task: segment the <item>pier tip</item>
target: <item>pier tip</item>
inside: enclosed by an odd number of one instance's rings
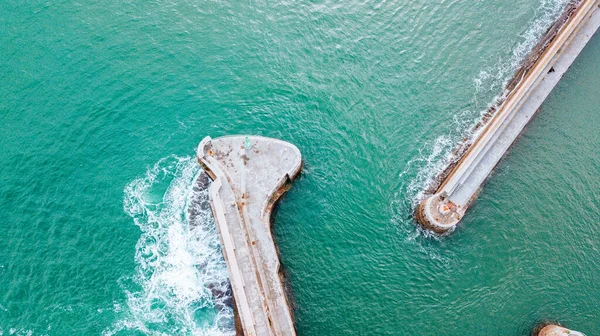
[[[574,336],[585,336],[583,333],[571,330],[568,329],[557,325],[552,324],[548,325],[547,325],[540,330],[536,335],[537,336],[565,336],[569,335]]]
[[[454,204],[443,194],[434,194],[420,202],[415,212],[415,216],[418,222],[425,228],[439,234],[445,233],[455,228],[455,227],[462,218],[464,210]]]

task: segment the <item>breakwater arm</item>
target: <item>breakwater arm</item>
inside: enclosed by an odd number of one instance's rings
[[[494,109],[473,140],[454,163],[448,168],[439,180],[440,184],[435,193],[422,201],[415,211],[415,217],[424,227],[439,233],[445,232],[455,227],[461,219],[491,172],[553,89],[600,26],[600,0],[583,0],[569,5],[557,23],[546,34],[507,87],[510,92],[499,108]]]
[[[292,316],[282,281],[280,263],[271,232],[270,216],[274,204],[287,188],[290,181],[297,176],[301,168],[301,156],[299,150],[293,145],[279,140],[262,137],[231,136],[214,139],[207,137],[198,145],[197,160],[214,181],[210,188],[210,201],[221,240],[223,254],[227,264],[234,298],[238,332],[248,336],[294,336],[295,332]]]
[[[583,333],[576,331],[571,330],[557,325],[552,324],[544,327],[538,332],[536,336],[585,336]]]

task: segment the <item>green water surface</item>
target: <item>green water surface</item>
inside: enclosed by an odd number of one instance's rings
[[[204,237],[190,240],[178,219],[186,209],[168,195],[184,195],[194,173],[194,148],[205,135],[255,134],[279,138],[297,144],[304,157],[304,172],[281,202],[274,216],[275,235],[294,294],[298,335],[526,335],[538,323],[552,319],[593,336],[600,333],[600,250],[597,237],[600,224],[600,35],[594,37],[500,165],[456,232],[440,239],[418,229],[410,214],[428,180],[440,169],[444,159],[492,101],[532,45],[560,12],[565,0],[426,1],[219,1],[159,0],[141,1],[3,0],[0,9],[0,335],[188,335],[231,334],[231,319],[215,323],[218,309],[201,275],[207,269],[224,271],[209,217]],[[191,257],[179,265],[178,255]]]

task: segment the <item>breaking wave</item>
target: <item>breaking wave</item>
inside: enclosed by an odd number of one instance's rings
[[[121,316],[104,335],[114,335],[123,330],[137,331],[149,335],[234,335],[230,288],[226,267],[220,248],[219,240],[208,203],[208,189],[195,186],[197,179],[203,172],[193,158],[170,156],[162,159],[146,172],[145,176],[134,180],[125,187],[124,210],[131,217],[142,233],[136,245],[135,261],[136,267],[134,275],[127,279],[122,279],[121,284],[126,295],[126,307],[122,308]]]

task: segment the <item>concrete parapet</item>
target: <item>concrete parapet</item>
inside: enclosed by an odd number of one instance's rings
[[[516,75],[507,88],[510,92],[498,108],[492,109],[476,133],[477,135],[466,148],[459,149],[459,158],[450,165],[438,179],[439,183],[435,193],[422,201],[416,209],[415,218],[426,228],[441,233],[450,230],[459,222],[491,172],[527,124],[538,110],[544,101],[600,26],[600,0],[583,0],[569,5],[562,16],[534,50],[534,54],[526,60],[524,66]]]
[[[223,252],[228,268],[235,303],[236,315],[239,320],[243,334],[249,336],[291,336],[295,335],[293,320],[281,277],[280,263],[271,232],[270,218],[273,205],[300,171],[302,163],[300,151],[292,144],[274,139],[255,136],[231,136],[214,139],[207,137],[198,145],[197,155],[198,161],[214,181],[210,188],[210,202],[220,236]]]
[[[544,327],[537,333],[537,335],[535,336],[585,336],[583,333],[571,330],[568,329],[557,325],[548,325]]]

